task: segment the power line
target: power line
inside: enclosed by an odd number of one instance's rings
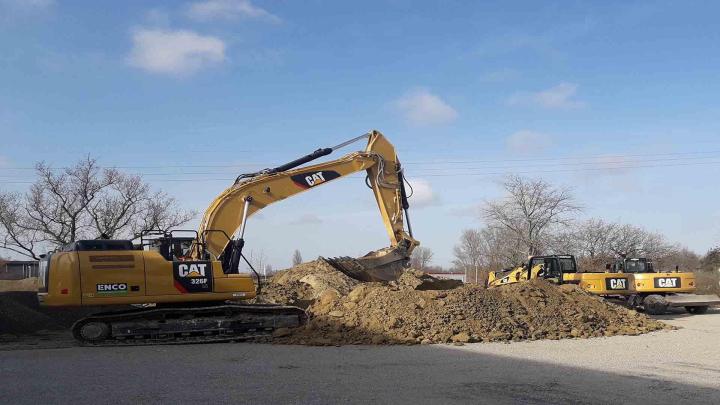
[[[629,165],[609,167],[591,167],[567,169],[551,170],[513,171],[492,172],[462,171],[454,173],[412,173],[411,177],[450,177],[473,176],[484,176],[488,177],[497,175],[516,174],[560,173],[606,171],[651,168],[660,168],[690,166],[713,165],[720,165],[720,161],[712,161],[710,162],[694,162],[667,164],[645,165]],[[236,180],[233,176],[232,178],[188,178],[166,179],[158,180],[162,182],[192,182],[223,181],[230,182]],[[0,181],[0,184],[32,184],[32,181]],[[346,177],[355,178],[362,178],[365,176],[359,175],[352,175]]]
[[[552,166],[589,166],[608,165],[599,169],[606,169],[614,167],[613,165],[622,165],[619,167],[633,167],[635,165],[647,162],[694,162],[701,159],[703,160],[720,158],[720,156],[699,156],[697,157],[675,157],[652,159],[645,159],[641,161],[617,160],[605,160],[578,162],[559,162],[539,164],[532,164],[520,165],[516,164],[510,165],[491,166],[469,167],[420,167],[418,172],[411,172],[410,174],[451,170],[460,171],[484,170],[495,169],[505,169],[509,170],[520,169],[524,169],[536,167],[544,168]],[[209,175],[226,175],[228,171],[202,171],[200,172],[170,172],[166,173],[152,172],[130,173],[141,176],[186,176]],[[0,178],[16,178],[16,175],[0,175]]]
[[[617,159],[645,157],[680,156],[701,155],[720,154],[720,150],[712,151],[677,152],[665,153],[639,154],[628,154],[610,155],[606,154],[565,157],[528,158],[516,159],[468,159],[456,160],[452,159],[444,160],[420,161],[415,161],[401,162],[405,165],[463,164],[470,163],[490,163],[550,161],[563,161],[597,159]],[[116,165],[98,166],[98,168],[135,169],[173,169],[196,168],[230,168],[253,167],[270,167],[276,164],[248,163],[241,164],[231,163],[226,164],[218,164],[198,165],[194,164],[182,165],[140,165],[136,166],[120,165]],[[35,170],[35,167],[9,167],[0,167],[0,170]],[[63,170],[71,168],[63,165],[63,167],[51,167],[52,170]]]

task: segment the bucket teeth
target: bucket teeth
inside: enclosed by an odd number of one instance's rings
[[[347,256],[342,257],[326,258],[320,257],[323,260],[339,271],[354,279],[367,282],[371,281],[366,273],[365,268],[357,260]]]
[[[373,261],[368,259],[358,259],[345,256],[341,257],[327,258],[319,257],[337,270],[354,279],[365,282],[384,282],[397,280],[404,268],[403,261],[396,261],[384,263],[380,265],[376,265]]]

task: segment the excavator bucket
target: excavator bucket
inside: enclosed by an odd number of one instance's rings
[[[397,280],[403,272],[409,265],[409,258],[398,249],[390,247],[371,252],[359,258],[343,257],[327,258],[319,257],[339,271],[354,279],[365,282],[384,282]]]

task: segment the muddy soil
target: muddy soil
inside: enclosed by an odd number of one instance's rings
[[[572,285],[556,286],[540,280],[490,289],[469,285],[456,287],[438,282],[433,290],[431,280],[423,272],[407,271],[397,283],[359,283],[337,272],[324,262],[316,261],[287,270],[270,280],[267,290],[271,292],[272,302],[283,304],[303,303],[311,317],[307,325],[298,329],[277,331],[273,341],[277,343],[320,345],[371,344],[410,344],[455,343],[598,337],[618,335],[636,335],[670,327],[644,315],[607,302]]]

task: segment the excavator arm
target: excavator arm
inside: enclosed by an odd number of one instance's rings
[[[408,203],[404,185],[402,169],[393,145],[379,131],[373,131],[331,148],[323,148],[279,167],[239,176],[233,185],[220,194],[211,204],[206,211],[198,231],[199,239],[191,250],[194,259],[209,258],[222,260],[224,271],[228,273],[237,272],[245,240],[245,229],[248,218],[269,205],[338,179],[364,170],[367,174],[367,184],[373,191],[384,224],[390,240],[390,246],[357,259],[344,258],[327,260],[334,266],[352,277],[367,281],[390,280],[397,278],[403,263],[407,261],[412,250],[419,244],[413,237],[407,213]],[[364,150],[348,154],[338,159],[307,166],[302,166],[362,138],[367,138],[367,144]]]

